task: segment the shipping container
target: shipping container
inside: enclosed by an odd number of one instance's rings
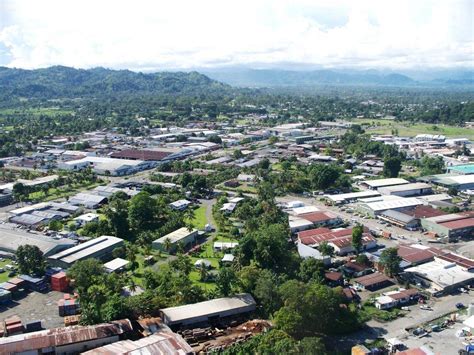
[[[43,329],[41,320],[36,320],[28,322],[25,325],[26,332],[30,332],[39,331]]]

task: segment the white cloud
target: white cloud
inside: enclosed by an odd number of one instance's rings
[[[308,64],[321,66],[384,67],[402,68],[421,67],[473,67],[474,21],[471,0],[439,1],[418,0],[387,1],[373,0],[344,1],[324,0],[242,0],[233,2],[213,0],[128,1],[56,0],[4,0],[0,6],[0,47],[0,63],[18,67],[33,68],[58,64],[79,67],[103,66],[116,68],[149,69],[184,68],[258,63],[262,65],[284,63]]]

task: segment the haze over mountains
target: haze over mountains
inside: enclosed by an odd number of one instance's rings
[[[238,68],[236,69],[226,69],[204,70],[202,72],[211,78],[231,85],[240,86],[262,87],[283,86],[306,86],[329,85],[350,85],[403,86],[427,86],[460,85],[474,85],[474,71],[464,70],[447,70],[435,72],[411,71],[408,76],[407,74],[389,71],[369,70],[360,71],[356,70],[332,70],[326,69],[310,70],[255,69]]]
[[[143,73],[126,70],[116,70],[100,68],[82,69],[60,66],[54,66],[49,68],[29,70],[0,67],[0,91],[3,96],[47,98],[66,97],[92,97],[110,94],[181,94],[222,93],[231,90],[230,85],[240,87],[304,87],[353,85],[358,86],[424,87],[471,87],[474,83],[474,71],[458,71],[446,72],[434,79],[425,73],[424,80],[416,80],[409,76],[394,72],[342,70],[304,70],[298,71],[274,69],[220,69],[185,72],[169,72]]]

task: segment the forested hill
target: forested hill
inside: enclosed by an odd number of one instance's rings
[[[214,80],[202,74],[195,72],[186,73],[182,72],[139,73],[126,70],[113,70],[101,68],[87,69],[77,69],[61,66],[55,66],[43,69],[28,70],[0,67],[0,95],[4,96],[46,99],[59,98],[94,97],[100,97],[106,95],[133,94],[167,94],[171,95],[188,94],[194,95],[203,93],[208,94],[229,91],[231,87]]]

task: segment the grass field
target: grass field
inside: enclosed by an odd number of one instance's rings
[[[0,283],[2,283],[7,281],[11,278],[8,275],[9,271],[5,269],[5,265],[10,264],[12,264],[12,262],[10,259],[6,259],[2,261],[0,261],[0,268],[4,269],[4,272],[0,273]]]
[[[91,189],[102,184],[103,183],[94,183],[87,185],[72,185],[67,187],[59,188],[50,188],[46,194],[44,191],[40,191],[34,192],[29,194],[29,199],[36,202],[49,201],[64,197],[70,196],[84,189]]]
[[[204,230],[206,223],[207,225],[206,212],[206,206],[200,206],[200,207],[194,210],[195,215],[193,220],[191,222],[194,227],[199,230]]]
[[[459,138],[464,137],[474,141],[474,129],[461,127],[420,123],[416,123],[414,124],[410,122],[378,119],[367,119],[356,119],[352,122],[359,124],[368,124],[372,126],[368,129],[365,130],[369,133],[376,134],[391,134],[393,130],[398,130],[398,136],[415,136],[418,134],[439,134],[447,136],[449,138]]]
[[[0,109],[0,117],[3,115],[12,115],[25,113],[33,115],[45,115],[53,117],[60,115],[72,114],[73,110],[62,109],[55,107],[50,107],[48,108],[34,108],[18,109],[10,108]]]

